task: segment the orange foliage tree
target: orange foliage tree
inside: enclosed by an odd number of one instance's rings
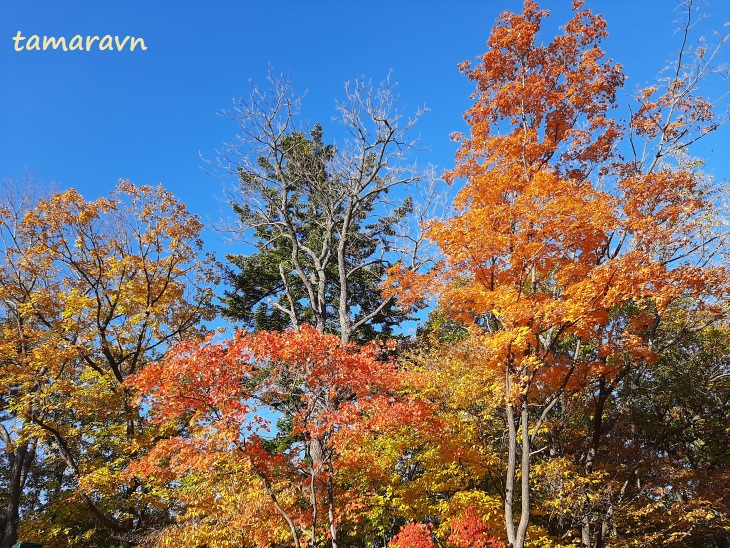
[[[391,541],[389,545],[390,548],[435,548],[436,545],[432,537],[433,536],[429,526],[421,523],[409,523],[400,530]]]
[[[530,477],[534,455],[548,449],[538,445],[552,411],[559,409],[565,396],[586,389],[612,393],[618,380],[634,367],[650,366],[674,343],[724,317],[728,285],[727,271],[715,261],[722,235],[713,219],[713,196],[695,162],[686,159],[686,146],[718,126],[708,102],[695,94],[702,76],[711,73],[711,59],[702,57],[688,70],[686,51],[669,81],[639,93],[639,105],[625,126],[611,118],[624,77],[619,66],[606,59],[599,45],[607,33],[605,21],[574,0],[574,15],[548,45],[538,44],[538,34],[546,12],[531,0],[525,1],[523,14],[502,13],[488,40],[488,49],[476,67],[464,62],[462,70],[476,85],[475,104],[464,113],[471,133],[454,137],[460,142],[455,167],[446,173],[447,180],[466,180],[455,200],[456,216],[431,225],[430,235],[446,256],[441,268],[426,277],[394,273],[391,290],[432,291],[437,278],[440,307],[446,314],[470,327],[471,345],[479,344],[483,371],[501,375],[507,454],[504,494],[504,520],[508,542],[516,548],[525,546],[531,512]],[[599,409],[582,466],[590,473],[602,434]],[[662,330],[667,313],[684,302],[680,329]],[[592,546],[590,523],[581,532],[583,546]],[[629,158],[619,156],[621,138],[628,137]]]
[[[504,544],[495,538],[492,534],[491,530],[477,514],[472,508],[468,508],[460,519],[454,521],[452,525],[452,531],[448,539],[448,544],[456,548],[504,548]]]
[[[195,341],[178,344],[158,364],[148,365],[130,384],[145,394],[154,420],[162,426],[185,423],[183,434],[158,443],[152,452],[132,468],[135,474],[160,478],[195,487],[192,492],[182,494],[188,510],[178,526],[166,529],[153,540],[159,547],[182,542],[213,542],[224,547],[214,536],[215,529],[242,532],[247,542],[264,548],[274,542],[286,542],[296,546],[323,546],[327,537],[331,542],[350,504],[357,508],[358,493],[347,491],[341,464],[346,458],[348,440],[354,430],[379,427],[378,421],[390,422],[394,416],[413,415],[416,411],[391,396],[398,383],[394,363],[379,359],[385,348],[375,344],[359,347],[304,324],[297,330],[248,334],[240,331],[229,341]],[[272,419],[278,418],[277,433],[270,434]],[[371,409],[388,409],[388,413],[371,414]]]

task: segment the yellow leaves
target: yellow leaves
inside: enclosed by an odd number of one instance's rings
[[[71,288],[66,294],[58,295],[57,296],[62,303],[62,319],[67,320],[72,319],[78,316],[80,312],[88,309],[93,306],[94,299],[88,294],[84,294],[80,288]],[[65,326],[66,331],[71,330],[70,326]]]
[[[155,503],[122,471],[132,456],[146,452],[151,437],[129,390],[119,386],[124,379],[162,352],[170,339],[196,334],[199,321],[212,313],[208,283],[212,260],[200,258],[199,222],[160,187],[138,189],[129,183],[122,183],[113,197],[87,201],[73,188],[33,203],[28,196],[29,212],[0,223],[0,231],[15,230],[14,247],[4,247],[0,291],[7,318],[13,321],[3,326],[0,347],[5,358],[0,367],[0,392],[8,396],[6,409],[24,436],[34,436],[48,445],[43,454],[60,459],[68,469],[64,481],[82,503],[81,493],[90,494],[99,511],[121,519],[129,512]]]
[[[580,467],[566,458],[553,458],[548,460],[537,462],[533,468],[536,485],[536,491],[541,494],[541,505],[544,510],[556,515],[568,516],[580,514],[586,501],[597,504],[602,495],[601,490],[609,487],[606,481],[609,473],[601,471],[586,475]]]
[[[178,489],[159,490],[159,495],[167,499],[168,504],[174,502],[184,504],[174,523],[146,539],[141,546],[156,547],[196,546],[201,544],[217,548],[248,546],[266,546],[274,542],[286,543],[287,533],[280,518],[268,510],[256,478],[246,471],[233,469],[226,470],[225,466],[211,470],[208,474],[183,479]],[[283,502],[291,503],[283,496]]]
[[[448,519],[462,514],[469,508],[473,508],[482,519],[495,529],[502,529],[501,514],[504,503],[498,495],[485,493],[484,491],[474,490],[463,490],[454,494],[449,501],[441,501],[439,504],[440,513]]]

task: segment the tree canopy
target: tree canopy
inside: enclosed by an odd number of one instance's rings
[[[684,546],[714,548],[729,547],[730,287],[726,183],[713,180],[695,146],[722,126],[729,94],[706,83],[730,74],[715,61],[727,38],[693,47],[694,2],[682,2],[681,48],[654,84],[627,95],[623,67],[604,53],[607,23],[578,0],[554,37],[544,31],[549,12],[532,0],[525,0],[522,11],[501,13],[477,62],[459,65],[474,88],[453,164],[442,176],[454,189],[451,215],[436,214],[432,175],[417,165],[414,126],[423,111],[404,114],[390,81],[347,83],[335,127],[300,120],[300,100],[287,78],[270,77],[268,90],[256,87],[226,115],[238,125],[238,138],[221,149],[215,166],[234,180],[226,199],[233,212],[224,266],[203,252],[202,223],[167,190],[121,181],[109,196],[87,201],[75,189],[41,194],[29,184],[9,180],[0,197],[0,548],[8,548],[21,538],[54,547],[447,548]],[[219,313],[218,330],[205,327]]]

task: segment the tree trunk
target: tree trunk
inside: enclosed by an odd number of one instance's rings
[[[334,483],[332,462],[330,457],[329,464],[329,474],[327,482],[328,512],[328,518],[330,530],[331,542],[331,548],[338,548],[338,530],[335,518],[334,499]]]
[[[596,456],[601,439],[603,427],[603,414],[607,399],[611,392],[611,388],[606,383],[603,379],[600,379],[598,396],[595,402],[594,413],[592,423],[592,435],[590,445],[585,454],[584,469],[586,476],[590,475],[594,468]],[[588,493],[586,493],[583,508],[583,515],[581,519],[581,548],[594,548],[592,543],[591,518],[592,511]],[[595,548],[600,548],[603,546],[602,534],[597,535]]]
[[[531,457],[530,438],[528,424],[529,419],[528,404],[525,398],[522,403],[521,418],[522,447],[521,464],[521,515],[515,538],[514,548],[524,548],[530,516],[530,488],[529,484]]]
[[[508,432],[508,463],[505,487],[505,500],[504,504],[505,516],[505,525],[509,544],[514,547],[515,543],[515,529],[513,512],[514,492],[514,487],[516,463],[516,457],[517,437],[514,413],[514,409],[511,403],[507,402],[506,409]],[[507,377],[507,395],[509,391],[511,385],[508,372]]]
[[[8,499],[4,513],[4,527],[0,548],[10,548],[17,542],[19,514],[20,503],[24,487],[30,467],[35,458],[35,439],[30,442],[26,442],[16,447],[15,451],[9,454],[10,466],[10,476],[8,490]]]
[[[505,488],[505,522],[508,540],[510,548],[524,548],[529,521],[530,507],[529,475],[530,471],[530,441],[528,424],[529,418],[529,412],[526,399],[522,398],[519,408],[520,412],[519,426],[522,434],[521,447],[521,511],[519,523],[515,528],[514,503],[515,476],[517,463],[518,437],[518,425],[515,420],[515,405],[507,401],[506,408],[508,435],[508,464]],[[506,394],[510,394],[512,383],[510,378],[509,369],[506,370]]]

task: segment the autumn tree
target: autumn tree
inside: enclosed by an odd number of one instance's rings
[[[477,344],[486,376],[500,376],[507,455],[503,495],[506,536],[511,547],[525,547],[532,507],[531,477],[534,459],[548,458],[553,449],[544,433],[552,416],[564,406],[565,399],[586,390],[599,401],[614,393],[618,382],[635,368],[652,366],[681,339],[725,317],[728,273],[716,260],[725,235],[717,223],[712,193],[697,163],[687,159],[687,145],[718,127],[709,102],[695,93],[712,62],[701,50],[697,63],[688,67],[688,49],[681,51],[675,72],[665,85],[643,90],[626,125],[611,118],[624,77],[619,66],[606,59],[599,45],[607,33],[604,20],[574,1],[574,16],[548,45],[538,44],[539,29],[548,12],[527,0],[522,14],[502,13],[491,33],[487,50],[476,67],[464,62],[461,70],[476,84],[475,103],[465,114],[470,134],[455,136],[460,143],[455,168],[446,173],[447,180],[466,180],[455,200],[457,214],[446,222],[433,222],[429,233],[445,254],[442,268],[425,278],[394,272],[393,287],[422,294],[439,281],[439,301],[443,312],[469,329],[472,345]],[[590,474],[601,446],[603,410],[597,407],[581,467]],[[582,547],[605,545],[590,523],[580,525]],[[685,303],[680,327],[671,334],[664,324],[680,303]],[[631,156],[620,156],[622,137]]]
[[[63,476],[70,479],[70,486],[47,496],[46,510],[35,516],[26,516],[26,526],[50,542],[72,542],[62,523],[53,523],[51,516],[77,507],[85,509],[84,526],[74,532],[93,543],[129,545],[140,531],[166,513],[141,484],[120,474],[127,462],[144,452],[152,434],[129,389],[121,386],[124,380],[148,363],[160,357],[170,343],[197,334],[201,320],[211,316],[210,260],[201,257],[200,222],[164,188],[138,187],[122,181],[110,197],[89,202],[73,189],[31,202],[3,205],[2,228],[5,239],[0,295],[5,315],[0,343],[3,355],[0,394],[9,420],[3,424],[4,439],[14,435],[13,447],[43,445],[45,452],[55,454],[63,463]]]
[[[433,539],[433,535],[428,525],[421,523],[409,523],[398,532],[389,544],[389,548],[404,548],[408,547],[421,548],[435,548],[436,545]]]
[[[409,523],[396,534],[389,544],[389,548],[436,548],[436,546],[445,546],[449,548],[504,548],[504,544],[493,536],[490,529],[479,516],[473,508],[469,507],[464,511],[462,515],[451,524],[450,533],[445,539],[439,539],[434,533],[432,525],[427,523]]]
[[[503,526],[499,515],[503,502],[499,492],[502,482],[502,456],[499,450],[502,434],[501,416],[494,390],[502,379],[496,375],[485,375],[479,365],[481,348],[466,341],[458,345],[449,340],[445,343],[420,341],[416,348],[400,351],[398,357],[402,389],[428,413],[420,419],[393,425],[387,429],[373,429],[363,432],[350,452],[355,461],[351,467],[351,480],[365,493],[373,483],[379,485],[362,510],[366,528],[373,538],[390,538],[409,522],[419,523],[433,518],[432,533],[443,539],[449,537],[451,525],[470,508],[486,519],[485,524],[497,532]]]
[[[341,462],[346,454],[350,431],[374,426],[385,418],[368,410],[387,409],[390,417],[418,412],[403,402],[395,402],[392,395],[398,376],[393,362],[381,359],[385,348],[372,343],[362,348],[303,323],[297,330],[248,334],[240,330],[230,341],[191,341],[177,345],[157,364],[149,365],[132,380],[132,385],[145,395],[155,421],[164,428],[184,422],[187,428],[180,435],[161,442],[132,468],[139,475],[173,479],[179,485],[192,487],[174,496],[182,498],[186,506],[176,525],[162,530],[149,540],[156,546],[209,543],[216,546],[227,546],[225,538],[233,538],[234,545],[253,545],[261,548],[279,544],[300,547],[337,546],[344,541],[338,533],[348,506],[360,497],[357,492],[344,493]],[[318,445],[311,444],[312,438],[322,440]]]
[[[534,486],[536,515],[551,516],[551,520],[538,519],[554,539],[561,538],[566,546],[589,524],[595,546],[607,546],[616,543],[670,546],[720,546],[727,540],[728,508],[724,486],[727,481],[728,453],[725,449],[727,435],[719,424],[726,423],[728,414],[727,397],[727,333],[726,328],[710,328],[687,336],[649,367],[634,366],[616,385],[609,397],[603,397],[601,390],[587,390],[568,399],[552,418],[548,434],[554,457],[536,461]],[[596,404],[601,406],[600,440],[591,471],[585,471],[585,460],[593,445]]]

